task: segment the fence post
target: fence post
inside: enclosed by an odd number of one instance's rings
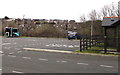
[[[88,38],[86,34],[86,51],[88,48]]]
[[[82,47],[83,45],[83,50],[85,50],[85,37],[84,35],[82,43],[83,43]]]
[[[82,37],[80,37],[80,52],[82,52]]]
[[[107,28],[105,26],[104,37],[104,53],[107,53]]]
[[[91,49],[91,37],[89,37],[89,46]]]

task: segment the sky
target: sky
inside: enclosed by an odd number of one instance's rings
[[[79,21],[79,19],[80,15],[84,14],[88,14],[89,13],[93,10],[95,9],[96,10],[100,10],[104,5],[108,5],[112,3],[112,2],[116,3],[120,0],[0,0],[0,18],[4,18],[2,17],[7,16],[11,18],[23,18],[23,15],[25,15],[25,18],[38,19],[55,19],[70,20],[74,20]]]

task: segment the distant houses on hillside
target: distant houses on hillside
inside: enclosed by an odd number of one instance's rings
[[[3,25],[7,26],[11,26],[11,24],[15,24],[12,26],[17,26],[15,27],[19,26],[23,26],[24,27],[26,25],[32,24],[36,26],[40,26],[44,24],[51,24],[58,28],[62,28],[68,30],[68,29],[72,30],[78,28],[76,27],[78,23],[74,20],[69,20],[71,21],[66,20],[54,19],[46,20],[48,19],[29,19],[23,18],[25,19],[16,18],[18,19],[13,18],[9,18],[5,19],[7,18],[3,18],[2,17]]]

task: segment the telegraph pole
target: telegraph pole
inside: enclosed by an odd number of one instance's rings
[[[93,19],[91,22],[91,38],[92,40],[93,32]]]

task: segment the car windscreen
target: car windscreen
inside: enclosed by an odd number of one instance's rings
[[[13,32],[18,32],[18,29],[13,29]]]

